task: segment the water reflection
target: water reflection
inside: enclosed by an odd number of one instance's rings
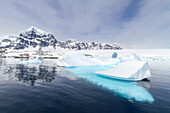
[[[12,80],[19,81],[26,84],[33,86],[34,85],[38,85],[35,83],[44,82],[50,82],[55,79],[55,77],[56,75],[62,77],[72,80],[76,80],[77,78],[76,76],[68,72],[65,68],[59,67],[57,67],[57,64],[55,59],[43,59],[42,64],[21,64],[20,62],[24,61],[28,61],[29,60],[24,58],[24,59],[6,58],[0,58],[0,80]]]
[[[56,67],[52,67],[41,65],[35,66],[31,66],[20,64],[17,64],[15,65],[2,66],[1,64],[1,70],[0,70],[2,74],[0,76],[1,79],[10,80],[15,80],[20,81],[27,84],[32,86],[39,82],[50,82],[54,79],[57,74]]]
[[[98,75],[92,72],[96,71],[108,69],[112,68],[112,66],[80,66],[78,67],[67,68],[69,71],[82,78],[87,80],[88,81],[103,87],[107,89],[108,89],[114,93],[114,95],[118,95],[122,97],[126,98],[130,100],[134,100],[136,101],[152,103],[154,100],[152,96],[148,90],[150,86],[150,82],[148,81],[134,82],[124,81],[120,81],[118,80],[105,78]],[[142,86],[146,86],[147,88],[147,89],[144,87]]]
[[[104,78],[92,72],[96,71],[100,71],[113,68],[113,65],[109,65],[107,66],[84,66],[67,68],[70,72],[74,73],[77,76],[85,79],[93,83],[103,87],[111,91],[115,94],[128,99],[143,102],[147,102],[152,103],[154,100],[152,96],[149,91],[148,91],[150,87],[150,82],[148,81],[134,82],[121,81],[112,79]],[[40,82],[50,82],[55,79],[56,75],[68,78],[72,80],[76,80],[77,78],[72,75],[67,73],[67,71],[62,68],[60,68],[53,66],[47,66],[46,62],[47,63],[49,63],[49,61],[45,62],[45,65],[31,65],[17,64],[18,60],[16,59],[1,59],[0,62],[0,80],[15,80],[33,86]],[[59,70],[59,72],[56,71]],[[54,65],[56,64],[51,64]]]
[[[15,69],[15,73],[14,71],[15,77],[17,77],[19,81],[23,81],[23,82],[28,84],[31,85],[35,85],[36,82],[51,82],[54,78],[54,77],[56,74],[56,67],[51,67],[40,65],[36,67],[28,67],[24,65],[17,65]]]

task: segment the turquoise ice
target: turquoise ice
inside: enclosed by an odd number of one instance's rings
[[[71,67],[67,68],[68,70],[77,76],[81,78],[85,79],[90,82],[97,85],[101,86],[108,89],[114,93],[114,95],[117,95],[123,97],[127,99],[132,100],[143,102],[151,103],[155,100],[154,99],[148,90],[141,86],[136,82],[125,81],[113,79],[110,79],[102,77],[94,73],[96,71],[100,71],[113,68],[115,66],[113,65],[107,65],[103,66],[105,65],[101,66],[83,66]]]

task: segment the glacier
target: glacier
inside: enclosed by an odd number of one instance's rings
[[[99,65],[97,66],[83,66],[71,67],[67,67],[68,70],[75,75],[81,78],[86,80],[91,83],[95,84],[109,90],[110,91],[115,95],[120,96],[129,100],[132,100],[140,102],[153,103],[154,101],[154,99],[149,91],[143,87],[138,84],[138,82],[134,82],[118,80],[114,79],[109,79],[105,77],[97,76],[99,75],[93,72],[98,71],[104,70],[103,71],[108,69],[112,69],[113,67],[113,65]]]

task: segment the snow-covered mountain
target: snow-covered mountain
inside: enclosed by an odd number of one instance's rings
[[[23,49],[28,48],[32,46],[33,47],[37,47],[37,46],[41,48],[46,47],[52,47],[54,48],[59,47],[67,49],[76,50],[101,50],[99,49],[105,50],[105,49],[109,50],[118,49],[122,49],[121,47],[115,44],[109,45],[111,44],[102,43],[90,42],[92,43],[84,42],[78,42],[74,40],[70,40],[64,41],[66,42],[56,40],[56,38],[51,33],[47,32],[44,31],[32,26],[28,29],[24,31],[20,32],[18,36],[8,35],[1,39],[0,42],[0,47],[3,48],[21,49]]]
[[[68,40],[64,42],[58,42],[58,45],[57,46],[64,48],[70,49],[73,50],[106,50],[107,48],[107,50],[122,49],[120,46],[118,46],[115,44],[110,45],[105,43],[101,43],[91,42],[92,43],[84,42],[78,42],[74,40]]]
[[[10,48],[17,39],[17,36],[15,35],[6,35],[0,39],[0,48]]]
[[[55,38],[52,34],[41,30],[32,26],[32,27],[20,33],[19,36],[16,41],[16,46],[15,44],[14,49],[22,49],[27,48],[31,46],[36,47],[36,46],[43,47],[47,47],[51,46],[55,48],[57,40]]]

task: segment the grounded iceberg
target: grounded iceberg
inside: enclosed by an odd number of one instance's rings
[[[86,80],[89,81],[89,82],[97,85],[107,89],[113,93],[115,95],[120,96],[129,100],[133,100],[141,102],[146,102],[151,103],[155,100],[154,99],[148,90],[138,84],[138,82],[124,81],[113,79],[108,79],[104,77],[99,76],[93,72],[98,71],[112,69],[113,67],[113,65],[102,65],[98,66],[87,66],[69,67],[67,68],[68,70],[77,76]],[[141,82],[143,82],[142,80]]]
[[[151,77],[151,76],[148,63],[144,61],[127,61],[125,62],[119,63],[117,66],[111,69],[105,70],[103,71],[99,71],[95,72],[95,73],[106,77],[125,80],[130,80],[137,81],[145,79],[150,79]]]

